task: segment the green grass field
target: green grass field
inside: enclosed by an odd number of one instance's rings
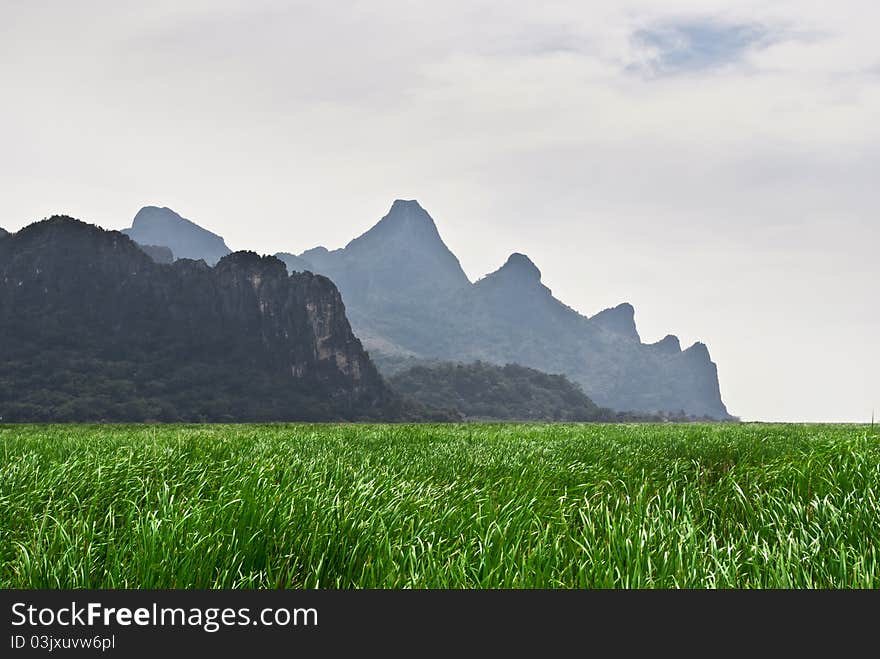
[[[880,587],[880,436],[867,426],[719,425],[589,425],[467,424],[461,425],[0,426],[3,460],[0,472],[0,586],[7,588],[280,588],[783,587]]]

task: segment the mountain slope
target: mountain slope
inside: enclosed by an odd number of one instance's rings
[[[226,256],[213,269],[202,262],[183,258],[170,265],[157,264],[128,238],[63,216],[31,225],[0,241],[0,416],[4,421],[167,420],[261,420],[394,418],[401,413],[400,402],[387,388],[349,326],[338,290],[327,278],[309,273],[288,275],[283,262],[244,251]]]
[[[341,290],[352,325],[382,369],[413,358],[461,361],[483,360],[497,364],[516,363],[546,372],[567,374],[598,405],[621,411],[654,412],[684,411],[697,417],[730,418],[720,395],[716,367],[702,343],[682,352],[675,336],[652,346],[641,343],[635,324],[633,306],[625,303],[589,318],[562,304],[542,282],[540,270],[524,254],[514,253],[502,267],[471,285],[456,259],[443,242],[431,217],[415,202],[397,200],[389,212],[375,227],[340,250],[310,249],[299,256],[317,271],[333,279]]]
[[[182,217],[171,209],[163,207],[146,206],[137,213],[130,228],[121,231],[140,244],[169,247],[176,258],[200,259],[213,266],[222,258],[232,252],[221,237]]]

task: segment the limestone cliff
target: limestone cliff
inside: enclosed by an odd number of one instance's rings
[[[339,292],[329,278],[309,273],[289,274],[279,259],[242,251],[223,257],[213,269],[200,260],[180,259],[169,265],[157,264],[122,233],[102,229],[65,217],[53,217],[0,240],[0,417],[8,421],[43,420],[265,420],[394,418],[400,407],[351,330]]]

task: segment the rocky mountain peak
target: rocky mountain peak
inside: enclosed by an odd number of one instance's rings
[[[392,202],[391,212],[400,211],[418,212],[427,216],[427,213],[417,200],[413,199],[412,200],[396,199]]]
[[[206,231],[191,221],[184,218],[168,207],[150,206],[143,206],[136,214],[132,222],[131,230],[136,230],[143,231],[161,227],[174,227],[183,226],[192,229],[196,229]]]
[[[380,242],[385,244],[424,252],[447,253],[448,249],[442,240],[433,219],[416,200],[394,200],[389,212],[374,226],[368,231],[348,244],[346,250],[363,246],[371,246]]]
[[[299,259],[306,261],[312,271],[330,277],[344,293],[347,301],[354,300],[353,308],[358,308],[358,301],[370,306],[377,299],[385,299],[391,294],[421,301],[430,300],[433,296],[468,287],[470,283],[458,260],[444,243],[431,216],[415,200],[396,200],[385,216],[369,230],[348,243],[345,248],[329,251],[322,247],[311,249],[299,255]]]
[[[230,252],[222,237],[207,230],[166,207],[146,206],[138,211],[133,220],[131,228],[121,231],[140,244],[169,247],[177,258],[201,259],[212,265]]]
[[[666,335],[664,338],[657,342],[649,345],[659,351],[668,354],[681,353],[681,346],[678,337],[674,335]]]
[[[711,362],[711,359],[708,348],[706,344],[698,341],[682,352],[683,354],[688,356],[693,359],[707,362]]]
[[[432,218],[417,200],[408,200],[396,199],[393,203],[388,213],[385,217],[388,221],[414,225],[414,226],[425,225],[436,227]]]
[[[505,287],[524,288],[544,287],[541,283],[541,272],[528,256],[521,253],[512,253],[502,267],[484,277],[478,284],[484,286],[490,284],[494,286],[501,285]]]
[[[615,307],[606,309],[597,314],[590,319],[596,324],[607,330],[638,341],[640,338],[637,331],[634,318],[634,307],[629,303],[622,303]]]
[[[541,282],[541,272],[527,255],[520,253],[513,253],[508,258],[506,262],[498,272],[516,278],[537,283]]]

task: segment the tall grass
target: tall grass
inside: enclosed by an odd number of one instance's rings
[[[878,587],[880,582],[880,443],[868,426],[722,425],[569,425],[475,424],[463,425],[4,426],[0,426],[0,586],[32,588],[322,588],[741,587]]]

